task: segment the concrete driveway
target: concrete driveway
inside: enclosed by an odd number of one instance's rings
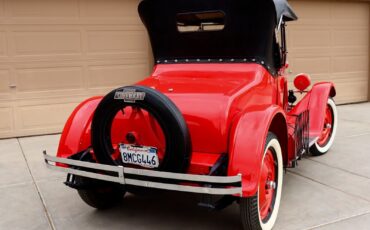
[[[97,211],[84,204],[80,199],[75,191],[63,185],[64,175],[47,170],[44,165],[41,152],[45,149],[50,153],[56,153],[59,135],[0,140],[0,229],[66,229],[70,230],[75,229],[239,229],[239,216],[237,204],[219,212],[211,212],[198,207],[196,197],[190,194],[166,192],[157,196],[139,197],[128,194],[124,202],[117,207],[107,211]],[[338,111],[340,116],[337,139],[331,151],[326,156],[303,159],[297,169],[291,169],[285,174],[282,203],[277,224],[275,229],[358,229],[370,229],[370,103],[340,106]]]

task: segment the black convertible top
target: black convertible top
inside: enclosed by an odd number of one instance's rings
[[[148,31],[152,45],[154,57],[157,63],[200,62],[257,62],[265,66],[273,75],[280,64],[280,55],[275,36],[275,30],[281,20],[286,21],[296,20],[297,17],[286,0],[142,0],[139,6],[139,14]]]

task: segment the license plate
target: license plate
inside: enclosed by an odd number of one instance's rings
[[[159,158],[158,160],[157,150],[155,147],[141,146],[131,145],[121,144],[119,148],[122,158],[123,163],[138,165],[143,167],[150,168],[158,168],[159,164]]]

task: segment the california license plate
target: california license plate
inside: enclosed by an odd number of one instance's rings
[[[159,161],[157,153],[157,148],[153,147],[143,146],[129,145],[125,144],[121,144],[119,148],[122,158],[123,163],[138,165],[143,167],[150,168],[158,168],[159,164]]]

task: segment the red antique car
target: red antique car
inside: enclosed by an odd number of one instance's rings
[[[337,125],[337,112],[333,98],[336,93],[333,83],[323,82],[315,84],[308,90],[310,79],[305,73],[294,78],[295,90],[288,90],[286,71],[286,22],[296,20],[296,16],[286,0],[237,0],[219,1],[197,0],[142,0],[139,6],[139,14],[149,33],[156,65],[151,76],[131,86],[125,86],[114,90],[105,96],[93,97],[81,103],[70,116],[63,131],[56,157],[44,154],[47,166],[68,173],[65,184],[76,189],[86,203],[98,209],[108,208],[124,197],[124,192],[149,193],[156,189],[171,190],[204,194],[201,205],[215,209],[221,209],[235,202],[239,203],[243,229],[271,229],[276,221],[281,198],[284,169],[294,167],[304,154],[319,155],[325,154],[333,144]],[[217,202],[210,202],[209,196],[221,197]],[[297,104],[296,93],[305,94]]]

